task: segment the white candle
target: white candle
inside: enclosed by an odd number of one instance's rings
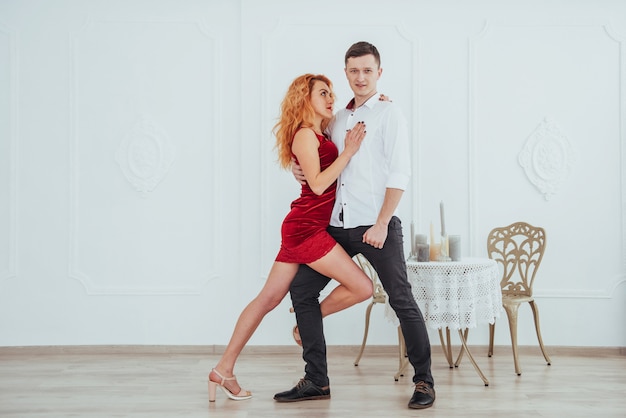
[[[451,235],[448,237],[449,247],[449,255],[452,261],[460,261],[461,257],[461,247],[460,249],[461,241],[461,236],[459,235]]]
[[[441,227],[441,236],[444,237],[445,235],[445,227],[444,208],[444,204],[442,200],[440,203],[440,209]]]

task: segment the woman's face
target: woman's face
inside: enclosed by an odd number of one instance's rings
[[[311,104],[315,112],[324,119],[331,119],[333,115],[334,96],[330,88],[324,81],[316,80],[311,91]]]

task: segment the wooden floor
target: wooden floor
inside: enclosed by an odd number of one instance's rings
[[[298,347],[276,347],[249,347],[241,356],[236,372],[243,386],[253,391],[254,399],[237,402],[228,400],[220,390],[216,402],[208,403],[206,375],[219,356],[222,347],[74,347],[0,348],[0,417],[151,417],[352,417],[621,417],[626,417],[626,354],[623,349],[548,348],[553,364],[547,367],[537,347],[523,347],[520,354],[523,376],[515,376],[510,347],[496,347],[494,358],[487,358],[485,347],[472,347],[475,359],[491,383],[485,387],[466,357],[458,369],[450,369],[439,346],[433,346],[433,374],[436,381],[437,400],[432,408],[425,410],[409,410],[406,405],[412,393],[411,376],[403,376],[397,383],[393,377],[398,364],[395,346],[368,346],[358,368],[353,365],[358,347],[328,347],[332,400],[279,404],[272,400],[273,394],[291,388],[300,378],[303,366]]]

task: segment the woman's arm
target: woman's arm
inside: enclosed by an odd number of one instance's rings
[[[346,166],[351,158],[358,150],[365,135],[365,127],[363,123],[357,123],[354,128],[350,130],[346,133],[345,144],[345,148],[333,163],[325,170],[321,171],[319,154],[318,150],[319,146],[319,142],[313,130],[308,128],[300,129],[296,134],[292,146],[292,151],[296,156],[303,171],[307,182],[312,191],[317,195],[321,195],[338,177],[341,172]]]

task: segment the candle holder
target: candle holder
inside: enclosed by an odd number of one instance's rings
[[[426,243],[417,243],[416,246],[417,253],[416,256],[418,262],[428,262],[430,258],[430,248],[428,244]]]
[[[412,241],[412,249],[408,260],[421,262],[425,261],[429,261],[429,247],[427,243],[427,236],[423,234],[417,234]]]
[[[447,262],[452,260],[451,259],[449,255],[449,244],[448,237],[449,236],[445,235],[441,237],[441,242],[439,255],[437,259],[437,261]]]

